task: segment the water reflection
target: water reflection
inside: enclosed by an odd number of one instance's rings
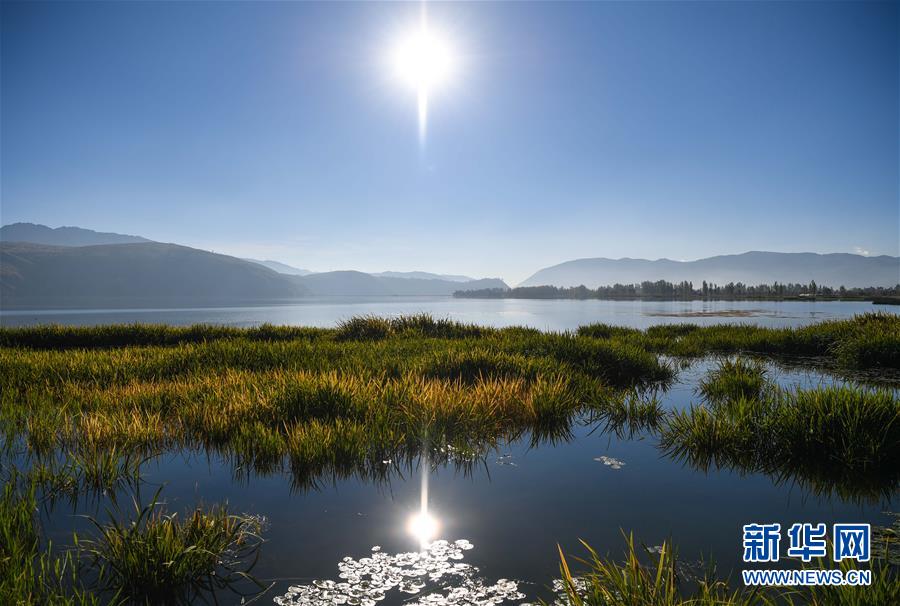
[[[431,469],[429,456],[427,448],[423,446],[421,455],[420,474],[420,508],[418,512],[410,517],[407,523],[407,530],[413,537],[417,539],[422,550],[436,537],[439,530],[439,522],[435,516],[429,512],[429,497],[428,488]]]
[[[286,594],[275,598],[275,603],[281,606],[302,606],[342,604],[371,606],[393,595],[407,604],[454,606],[502,604],[507,601],[524,599],[525,595],[519,591],[517,582],[504,579],[489,584],[479,576],[478,568],[463,562],[464,552],[473,548],[472,542],[464,539],[452,542],[435,539],[440,529],[439,519],[429,510],[429,479],[432,471],[430,453],[427,444],[423,443],[420,455],[419,510],[407,519],[406,530],[419,543],[420,551],[391,554],[383,553],[380,546],[373,546],[371,555],[357,560],[346,555],[338,565],[340,581],[317,580],[307,585],[291,586]],[[421,595],[416,601],[401,598],[402,594]],[[446,455],[449,448],[443,447],[437,451]]]

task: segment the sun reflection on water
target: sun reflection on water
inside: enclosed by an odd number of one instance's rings
[[[429,510],[429,477],[431,469],[428,448],[423,446],[420,458],[420,506],[419,511],[408,519],[406,527],[408,533],[418,540],[420,550],[425,550],[429,543],[436,538],[440,529],[439,521]]]

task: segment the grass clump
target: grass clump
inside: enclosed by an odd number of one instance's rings
[[[614,391],[648,385],[672,377],[672,370],[655,356],[633,345],[520,329],[486,329],[420,315],[396,318],[356,317],[333,329],[294,333],[270,327],[249,330],[208,327],[180,329],[140,326],[60,329],[0,329],[0,380],[0,430],[39,458],[63,450],[84,459],[86,472],[97,453],[112,451],[140,456],[185,448],[201,448],[219,452],[259,471],[275,471],[286,461],[294,471],[344,474],[354,467],[367,476],[375,462],[402,457],[427,435],[438,443],[469,443],[475,451],[530,431],[545,436],[563,435],[576,413],[603,410],[617,399]],[[117,344],[85,350],[81,344]],[[314,478],[294,478],[303,485]],[[344,443],[327,438],[343,435]]]
[[[768,380],[766,367],[758,361],[750,361],[740,358],[720,361],[717,367],[698,383],[698,390],[707,401],[719,403],[744,399],[757,400],[763,397],[765,391],[770,385]]]
[[[707,406],[696,406],[672,413],[663,425],[661,433],[661,446],[664,452],[704,470],[712,466],[766,473],[782,479],[792,478],[808,484],[818,493],[836,490],[844,496],[878,498],[890,495],[900,483],[900,470],[896,463],[900,458],[900,402],[893,391],[854,387],[841,385],[814,389],[772,389],[760,398],[748,398],[743,395],[724,401],[712,399]]]
[[[97,530],[97,537],[81,541],[83,551],[101,571],[98,582],[103,589],[119,599],[134,603],[152,604],[161,603],[190,603],[197,595],[221,589],[234,589],[234,583],[247,580],[259,587],[249,573],[255,563],[261,541],[259,520],[252,517],[229,514],[225,507],[198,508],[181,518],[174,514],[169,514],[158,500],[158,492],[149,504],[142,507],[134,500],[135,511],[128,515],[115,511],[110,512],[110,522],[102,523],[92,518]]]
[[[699,575],[680,563],[671,542],[664,542],[661,547],[653,551],[636,547],[632,534],[625,536],[624,557],[620,560],[606,559],[582,540],[588,556],[576,559],[583,569],[574,575],[563,551],[559,549],[561,580],[556,583],[559,599],[553,604],[571,606],[794,606],[878,606],[900,603],[900,578],[896,567],[882,560],[872,561],[872,584],[865,586],[814,586],[798,588],[769,587],[730,589],[727,582],[713,578],[709,572]],[[857,565],[846,560],[838,564],[825,560],[817,560],[810,567],[814,570],[832,570],[838,567],[845,575]]]
[[[81,584],[80,577],[83,567],[77,556],[70,551],[59,554],[54,553],[51,544],[45,544],[36,516],[38,505],[36,496],[37,484],[30,478],[22,479],[15,473],[7,479],[0,496],[0,604],[49,604],[93,606],[100,603],[99,598]]]
[[[626,538],[624,560],[620,562],[604,558],[586,543],[582,541],[588,556],[577,560],[586,569],[578,576],[573,575],[565,556],[560,547],[561,603],[576,606],[743,606],[775,603],[754,590],[730,590],[725,582],[703,578],[697,579],[687,578],[680,567],[671,542],[664,542],[657,554],[640,552],[635,545],[633,535],[628,534]],[[690,592],[685,588],[690,583],[696,587]]]
[[[445,318],[436,319],[427,313],[394,317],[358,316],[340,322],[334,333],[335,338],[342,341],[353,340],[360,341],[385,339],[392,336],[399,336],[450,339],[457,339],[482,336],[494,331],[491,329],[468,324],[459,323]]]
[[[577,331],[578,335],[597,339],[626,338],[636,336],[642,334],[639,330],[627,327],[602,323],[595,323],[588,325],[579,327]]]
[[[43,350],[80,349],[105,349],[132,346],[161,346],[168,347],[184,344],[195,344],[239,337],[255,341],[281,341],[303,339],[314,340],[327,332],[323,329],[306,327],[276,326],[268,324],[246,329],[215,325],[203,324],[181,327],[165,325],[141,324],[123,324],[82,327],[53,324],[25,327],[5,327],[0,330],[0,347],[16,347]]]
[[[423,371],[425,377],[473,384],[491,378],[521,378],[532,381],[542,375],[565,372],[565,367],[554,361],[530,358],[518,353],[512,354],[496,350],[476,348],[471,349],[440,352],[426,362]]]
[[[393,327],[390,319],[376,316],[361,316],[352,318],[340,322],[335,332],[335,339],[343,341],[350,340],[354,341],[375,340],[383,339],[387,338],[393,334]]]
[[[261,543],[261,520],[254,517],[229,514],[224,507],[197,508],[184,518],[165,513],[158,491],[149,505],[140,507],[136,497],[134,512],[108,511],[108,523],[90,517],[97,530],[96,536],[86,540],[73,533],[70,547],[57,548],[44,537],[38,518],[39,503],[50,503],[54,495],[42,490],[47,480],[46,471],[34,467],[25,476],[13,467],[0,495],[0,604],[57,604],[66,605],[191,603],[200,595],[223,590],[256,592],[261,586],[250,574]],[[62,468],[54,478],[71,471]],[[115,493],[109,495],[115,508]]]
[[[877,559],[871,566],[871,584],[864,586],[812,586],[799,590],[795,596],[790,596],[784,601],[792,605],[796,603],[811,606],[878,606],[892,604],[900,604],[900,577],[897,566]],[[836,568],[842,571],[845,578],[849,571],[858,569],[858,565],[851,561],[844,560],[836,564],[832,562],[819,560],[816,568],[832,570]]]
[[[577,333],[582,336],[609,341],[629,343],[660,354],[693,357],[714,354],[748,353],[762,355],[811,358],[807,363],[831,366],[847,370],[900,369],[900,315],[884,312],[857,315],[851,319],[828,321],[796,328],[771,328],[742,324],[725,324],[705,326],[682,324],[654,326],[642,331],[598,325],[582,326]]]

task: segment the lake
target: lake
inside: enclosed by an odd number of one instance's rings
[[[144,466],[142,493],[148,498],[156,487],[164,484],[163,496],[170,510],[183,511],[199,503],[228,502],[232,511],[265,516],[265,541],[254,574],[269,587],[261,601],[288,604],[330,604],[330,583],[348,582],[372,590],[347,571],[348,565],[357,569],[432,571],[448,565],[463,567],[415,591],[386,590],[384,604],[397,604],[436,591],[446,596],[450,588],[512,599],[495,603],[520,603],[526,599],[554,597],[549,588],[558,576],[557,543],[569,553],[581,554],[580,538],[602,553],[619,554],[623,546],[622,532],[633,532],[636,541],[652,548],[671,539],[686,566],[700,572],[703,562],[716,561],[719,576],[734,578],[741,566],[741,526],[753,522],[781,522],[783,529],[795,522],[864,522],[889,525],[897,494],[842,498],[828,490],[814,490],[790,477],[777,480],[766,475],[728,470],[701,471],[661,454],[654,435],[617,436],[584,418],[573,421],[571,439],[534,445],[527,439],[504,445],[467,465],[423,466],[420,458],[408,466],[385,461],[386,479],[377,482],[356,478],[322,478],[316,487],[297,487],[288,471],[262,476],[238,468],[218,455],[201,452],[169,454]],[[403,560],[420,545],[408,528],[409,518],[420,509],[423,486],[427,486],[428,509],[440,525],[436,536],[467,548],[412,563]],[[71,510],[63,503],[43,515],[55,541],[65,542],[73,530],[90,531],[90,525],[73,513],[97,514],[101,504],[86,502]],[[666,409],[683,408],[698,400],[693,388],[713,364],[706,360],[681,371],[678,382],[662,396]],[[834,382],[824,375],[772,366],[772,377],[784,386],[815,386]],[[223,603],[237,603],[238,598],[225,593]],[[461,603],[490,604],[484,599]],[[514,581],[512,590],[504,582]]]
[[[279,325],[333,326],[342,320],[361,315],[395,315],[427,312],[438,318],[449,318],[461,322],[500,327],[519,325],[554,331],[574,330],[582,325],[598,322],[642,328],[655,324],[688,322],[702,324],[729,322],[747,322],[767,326],[795,326],[879,310],[894,311],[896,307],[857,301],[656,301],[480,299],[460,299],[449,297],[311,297],[289,303],[253,306],[180,308],[28,310],[0,310],[0,326],[18,326],[48,323],[79,325],[140,322],[179,325],[210,323],[244,327],[268,323]]]
[[[652,548],[672,539],[688,569],[700,570],[703,561],[715,560],[719,576],[733,578],[741,567],[741,526],[753,522],[780,522],[784,528],[795,522],[862,522],[888,525],[897,503],[897,492],[855,495],[797,480],[726,469],[700,470],[662,454],[654,434],[618,435],[584,417],[572,420],[571,436],[534,443],[527,437],[472,459],[432,465],[435,452],[408,462],[386,461],[379,481],[357,477],[320,478],[316,485],[299,485],[287,470],[262,475],[239,467],[221,455],[204,451],[168,453],[143,465],[144,497],[149,497],[158,485],[170,510],[183,511],[196,504],[227,502],[233,511],[265,517],[265,540],[254,573],[268,588],[258,603],[301,604],[406,604],[433,594],[432,604],[515,603],[554,596],[549,588],[558,576],[558,544],[569,554],[583,554],[578,541],[584,539],[602,554],[620,554],[624,532],[633,532],[636,542]],[[39,323],[98,324],[115,322],[214,323],[246,327],[263,323],[328,326],[355,315],[391,315],[423,312],[460,321],[496,326],[525,325],[551,330],[570,330],[595,321],[639,327],[672,322],[749,322],[772,326],[795,326],[877,310],[878,306],[857,302],[664,302],[411,299],[316,299],[301,303],[260,307],[3,312],[2,323],[9,326]],[[84,501],[71,506],[61,503],[40,513],[52,539],[64,544],[73,530],[90,531],[90,523],[73,514],[98,514],[107,503]],[[707,358],[680,369],[677,382],[660,396],[666,409],[681,409],[699,401],[694,388],[715,362]],[[425,553],[407,526],[421,506],[423,490],[440,539]],[[772,376],[780,385],[810,387],[839,381],[817,372],[771,365]],[[218,597],[222,603],[238,603],[241,598],[227,593]]]

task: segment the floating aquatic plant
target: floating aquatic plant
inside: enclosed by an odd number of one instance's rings
[[[370,555],[357,559],[347,556],[338,565],[338,576],[341,580],[317,580],[307,585],[291,586],[285,595],[276,597],[274,601],[280,606],[328,606],[334,604],[357,604],[361,606],[372,606],[389,596],[406,594],[417,597],[404,599],[404,604],[443,606],[483,606],[489,604],[511,603],[525,598],[516,581],[501,579],[491,584],[480,576],[478,568],[464,562],[464,552],[474,547],[468,540],[435,540],[420,551],[389,554],[374,546]]]

